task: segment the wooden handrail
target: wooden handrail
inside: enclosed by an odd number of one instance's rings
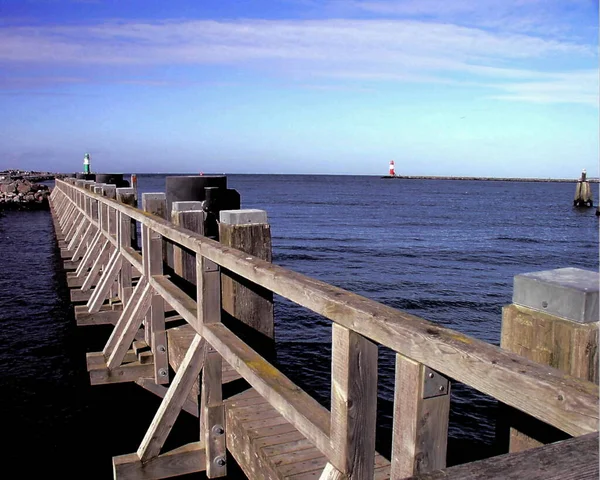
[[[419,317],[388,307],[369,299],[261,260],[240,251],[223,246],[217,242],[172,224],[163,219],[64,182],[57,180],[57,187],[67,186],[119,211],[166,238],[265,288],[317,313],[344,327],[493,397],[572,435],[580,435],[598,430],[598,387],[593,383],[576,379],[555,369],[543,366],[484,342],[447,328],[441,327]],[[189,310],[191,304],[182,292],[177,305],[166,299],[200,334],[210,336],[196,321],[196,312]],[[159,290],[161,281],[154,278],[149,281]]]

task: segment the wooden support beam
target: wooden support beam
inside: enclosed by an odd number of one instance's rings
[[[203,444],[200,442],[195,442],[183,446],[176,449],[153,458],[143,463],[139,458],[137,454],[131,454],[113,457],[113,474],[115,480],[155,480],[193,473],[203,471],[205,467],[205,453]]]
[[[87,352],[86,355],[86,363],[88,372],[93,369],[102,368],[106,368],[106,360],[102,352]],[[138,361],[136,353],[132,350],[128,350],[124,359],[124,363],[132,363]]]
[[[89,370],[90,380],[91,385],[109,384],[116,383],[135,382],[139,377],[152,378],[154,368],[152,364],[142,364],[136,361],[131,363],[124,364],[111,369],[105,366],[98,366]]]
[[[397,353],[396,358],[396,370],[392,451],[392,478],[402,478],[431,471],[445,467],[450,399],[450,382],[437,372],[428,369],[423,365]]]
[[[119,342],[120,338],[128,323],[141,303],[144,296],[148,294],[148,283],[145,277],[142,277],[135,288],[129,301],[125,306],[117,323],[103,350],[104,355],[108,358],[114,351]]]
[[[77,268],[74,274],[79,278],[83,278],[93,263],[93,262],[97,257],[99,250],[104,243],[104,239],[102,233],[96,227],[95,234]]]
[[[105,240],[103,245],[98,256],[94,261],[92,267],[88,273],[85,281],[81,288],[82,291],[88,291],[97,281],[101,269],[108,259],[110,254],[111,245],[109,241]]]
[[[116,325],[122,313],[122,308],[120,305],[118,309],[113,309],[109,306],[105,306],[101,311],[94,313],[89,313],[85,304],[80,306],[75,306],[75,318],[78,326],[105,325]]]
[[[205,212],[203,211],[201,202],[195,201],[185,201],[181,202],[173,202],[171,216],[171,220],[174,224],[200,234],[204,234],[204,230]],[[196,284],[196,257],[194,253],[191,253],[174,244],[173,249],[173,268],[176,274],[183,278],[192,284]]]
[[[348,477],[338,470],[330,463],[328,463],[321,474],[318,480],[346,480]]]
[[[125,323],[116,340],[116,344],[112,352],[108,358],[107,364],[110,369],[114,368],[121,364],[125,354],[134,340],[135,336],[141,325],[143,319],[150,307],[152,296],[152,290],[149,284],[146,283],[140,299],[136,304],[133,309],[130,310],[126,307],[115,329],[115,332],[121,323]],[[130,315],[126,315],[126,312],[130,313]]]
[[[333,324],[332,357],[331,420],[331,431],[330,435],[332,455],[329,460],[336,468],[353,480],[367,480],[373,478],[375,450],[375,436],[377,405],[377,362],[378,350],[375,344],[358,334],[344,327]]]
[[[75,261],[79,260],[83,254],[83,251],[87,248],[89,248],[90,241],[96,230],[96,228],[90,221],[84,233],[78,246],[74,251],[72,256],[72,260]]]
[[[91,297],[87,304],[90,313],[97,313],[109,294],[110,290],[118,276],[122,263],[122,257],[120,254],[118,249],[115,249],[112,254],[104,271],[101,276],[99,281]]]
[[[184,359],[182,366],[178,371],[138,449],[137,454],[142,462],[146,462],[158,455],[186,399],[204,364],[206,343],[202,337],[196,335]]]

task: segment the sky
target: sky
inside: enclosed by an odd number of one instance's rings
[[[13,168],[67,172],[81,171],[84,154],[90,152],[93,171],[101,172],[387,174],[389,161],[394,159],[398,175],[425,175],[574,178],[586,167],[589,176],[598,176],[599,162],[598,0],[201,0],[0,0],[0,169]]]

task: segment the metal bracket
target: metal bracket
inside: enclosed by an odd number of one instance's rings
[[[446,395],[449,393],[449,380],[444,376],[428,367],[424,367],[423,390],[423,399],[431,398]]]

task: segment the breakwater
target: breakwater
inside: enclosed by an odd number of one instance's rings
[[[483,177],[461,176],[419,176],[397,175],[393,176],[388,175],[380,177],[383,179],[397,179],[420,180],[447,180],[470,181],[485,181],[508,182],[531,182],[554,183],[575,183],[579,180],[575,178],[570,179],[568,178],[526,178],[504,177]],[[588,181],[592,183],[600,183],[600,179],[596,178],[588,178]]]
[[[0,181],[0,210],[7,209],[47,209],[50,192],[48,185],[36,183],[23,179],[18,180],[8,180]]]
[[[389,478],[399,478],[444,466],[450,387],[448,375],[573,435],[594,432],[597,402],[597,389],[515,356],[486,343],[271,264],[173,224],[156,215],[165,212],[165,196],[156,193],[143,196],[144,213],[110,199],[132,193],[76,181],[70,185],[61,181],[53,199],[57,232],[65,267],[75,271],[67,277],[73,289],[71,297],[87,303],[75,311],[78,324],[117,323],[104,351],[87,355],[91,382],[96,384],[133,381],[165,398],[137,453],[113,458],[117,478],[142,478],[151,466],[165,476],[199,470],[225,466],[227,459],[214,453],[226,446],[251,478],[264,478],[270,467],[289,477],[292,468],[327,479],[347,473],[348,478]],[[317,403],[241,340],[221,320],[219,298],[223,300],[222,308],[237,317],[233,291],[220,286],[219,272],[282,296],[333,323],[331,412]],[[391,464],[374,453],[377,356],[377,343],[395,352],[396,370]],[[191,298],[163,274],[161,237],[196,256],[197,295]],[[165,454],[158,454],[178,409],[193,410],[202,407],[204,442],[189,444]],[[523,479],[550,458],[555,462],[547,472],[557,475],[571,470],[572,453],[580,452],[578,441],[535,455],[509,455],[513,475],[521,471]],[[255,389],[225,400],[213,382],[230,376],[227,363]],[[187,323],[189,343],[180,335],[164,341],[164,301]],[[201,401],[195,406],[185,401],[193,379],[203,367]],[[166,392],[167,371],[159,366],[167,353],[179,358],[176,376]],[[142,251],[130,247],[131,219],[139,223],[142,230]],[[598,465],[591,455],[598,435],[586,436],[586,468]],[[249,233],[256,227],[245,222],[226,223],[221,215],[221,227]],[[311,451],[311,462],[298,459],[298,442]],[[173,207],[173,213],[182,212],[202,219],[203,212]],[[494,459],[488,463],[488,471],[507,472]],[[151,351],[141,351],[135,346],[145,338]],[[255,435],[258,422],[269,431]],[[285,454],[280,449],[282,435],[287,438]],[[519,315],[536,313],[512,308]],[[182,344],[188,352],[181,363]],[[481,471],[482,465],[465,468]],[[139,333],[131,351],[126,350]]]

